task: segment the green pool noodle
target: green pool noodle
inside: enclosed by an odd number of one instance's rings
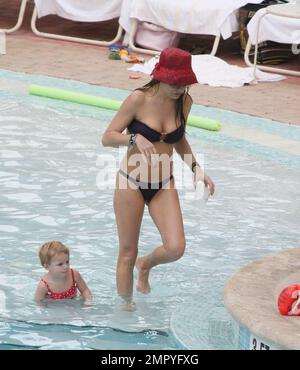
[[[222,124],[220,121],[198,116],[189,115],[187,122],[188,125],[191,126],[209,130],[214,131],[218,131],[222,128]]]
[[[86,105],[90,105],[112,110],[118,110],[123,102],[115,100],[80,93],[68,91],[56,88],[53,88],[36,85],[29,85],[29,94],[34,95],[50,98],[78,103]]]
[[[118,110],[123,102],[121,101],[115,100],[91,95],[68,91],[62,89],[46,87],[37,85],[29,85],[29,94],[39,96],[72,102],[81,104],[94,106],[106,109],[113,110]],[[221,122],[219,121],[207,118],[190,115],[188,118],[187,123],[188,125],[209,130],[216,131],[220,130],[222,126]]]

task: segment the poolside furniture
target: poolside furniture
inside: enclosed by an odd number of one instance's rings
[[[89,44],[106,46],[111,45],[119,41],[122,36],[123,29],[120,25],[116,35],[112,40],[108,41],[97,40],[84,38],[74,37],[38,31],[36,24],[37,19],[50,14],[54,14],[60,17],[74,21],[89,22],[97,22],[111,20],[120,16],[122,0],[90,0],[86,1],[78,0],[74,0],[71,2],[67,0],[35,0],[35,6],[31,21],[31,26],[32,30],[37,36]]]
[[[26,6],[28,0],[22,0],[20,4],[19,12],[18,17],[17,23],[12,28],[6,29],[2,29],[1,27],[1,31],[7,33],[11,33],[16,31],[21,27],[24,17]]]
[[[254,67],[254,74],[256,77],[256,68],[261,70],[285,74],[296,76],[300,76],[300,71],[296,71],[294,70],[257,65],[258,43],[269,40],[281,43],[287,43],[294,44],[295,55],[300,53],[300,49],[296,46],[300,43],[300,4],[281,4],[279,5],[272,5],[259,10],[252,18],[247,27],[249,36],[245,51],[244,58],[247,65]],[[249,59],[249,53],[252,45],[255,45],[254,64]]]
[[[155,55],[160,53],[159,51],[137,47],[135,43],[135,38],[138,28],[139,22],[149,22],[162,27],[168,30],[186,34],[211,35],[215,36],[214,44],[212,48],[211,55],[216,55],[221,36],[224,39],[229,38],[233,32],[238,31],[238,9],[248,3],[260,3],[264,0],[225,0],[212,0],[208,2],[207,0],[173,0],[171,3],[167,0],[123,0],[122,12],[119,21],[122,27],[128,34],[128,42],[131,49],[138,52]]]

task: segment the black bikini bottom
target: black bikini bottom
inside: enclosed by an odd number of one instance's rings
[[[119,173],[126,178],[131,182],[136,185],[136,186],[140,191],[143,197],[146,204],[148,204],[157,193],[169,182],[173,179],[173,175],[172,175],[168,178],[158,183],[150,183],[142,182],[133,178],[120,169]]]

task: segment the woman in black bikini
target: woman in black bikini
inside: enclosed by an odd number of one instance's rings
[[[185,135],[186,121],[192,105],[192,99],[188,92],[189,86],[198,82],[191,66],[191,56],[188,52],[175,48],[167,48],[161,53],[160,58],[152,73],[153,79],[143,87],[135,90],[124,102],[103,135],[102,144],[111,147],[128,146],[128,150],[121,164],[117,177],[114,199],[114,206],[119,238],[119,253],[116,277],[118,294],[131,306],[133,291],[133,269],[135,265],[139,272],[137,290],[143,293],[149,293],[150,287],[148,279],[151,268],[157,265],[171,262],[178,259],[183,255],[185,248],[185,238],[181,211],[177,192],[172,174],[173,166],[172,157],[174,148],[194,173],[194,182],[203,181],[205,185],[209,187],[211,196],[214,192],[214,183],[201,169],[194,156]],[[158,229],[163,243],[146,256],[137,257],[139,234],[145,203],[148,207],[149,213]],[[127,129],[126,133],[122,132]]]

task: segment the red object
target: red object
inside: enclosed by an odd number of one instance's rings
[[[195,74],[192,69],[192,63],[191,54],[188,52],[178,48],[166,48],[161,52],[159,62],[155,66],[151,74],[153,78],[167,84],[174,85],[190,85],[198,82]]]
[[[300,285],[295,284],[287,287],[283,289],[278,298],[278,308],[281,314],[284,315],[294,315],[290,313],[294,302],[298,300],[300,293]]]

